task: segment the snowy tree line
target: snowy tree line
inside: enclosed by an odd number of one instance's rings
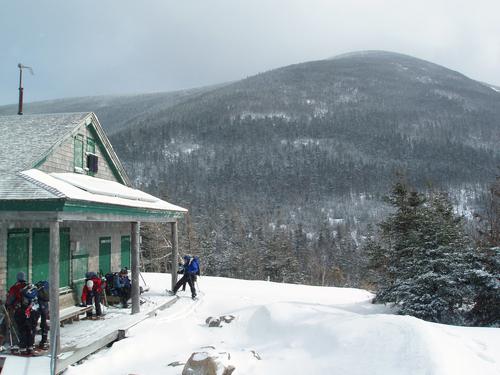
[[[307,230],[300,220],[292,225],[283,210],[279,220],[271,225],[271,216],[262,215],[244,216],[236,204],[227,215],[214,215],[208,226],[198,227],[192,221],[190,215],[181,225],[180,247],[183,251],[201,256],[204,274],[246,279],[254,279],[327,286],[355,286],[376,291],[376,302],[395,304],[401,313],[432,321],[453,324],[500,325],[500,179],[492,187],[484,208],[471,223],[456,215],[449,196],[442,192],[418,193],[402,183],[396,183],[386,201],[394,210],[386,212],[386,218],[377,225],[362,227],[353,220],[339,220],[333,223],[325,213],[308,227],[318,229],[314,233]],[[170,251],[169,228],[165,226],[147,225],[143,228],[143,256],[146,270],[158,272],[169,271],[171,266],[166,256]]]
[[[396,210],[380,223],[378,231],[364,244],[364,252],[368,255],[370,262],[368,266],[376,286],[376,302],[393,304],[397,306],[400,313],[439,323],[471,325],[500,325],[500,244],[499,240],[500,228],[500,178],[491,190],[488,206],[484,212],[488,215],[481,219],[482,228],[477,231],[476,242],[467,234],[463,218],[456,216],[449,198],[446,193],[441,192],[424,194],[411,190],[403,183],[396,183],[387,201]]]

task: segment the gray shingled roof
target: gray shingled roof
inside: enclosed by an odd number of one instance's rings
[[[31,168],[37,162],[48,153],[51,147],[67,136],[73,130],[81,124],[84,119],[89,113],[64,113],[60,114],[21,115],[4,116],[0,116],[0,138],[1,142],[0,155],[0,171],[10,173]]]
[[[57,196],[41,187],[36,185],[19,175],[5,174],[0,171],[0,200],[15,200],[38,199],[46,199],[57,198]]]
[[[56,196],[16,174],[20,171],[32,168],[38,162],[49,153],[52,147],[56,145],[81,124],[90,113],[72,113],[0,116],[0,199],[43,199],[56,198]]]

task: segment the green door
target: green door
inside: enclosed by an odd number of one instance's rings
[[[121,239],[121,267],[124,268],[130,269],[130,236],[122,236]]]
[[[99,270],[103,276],[111,271],[111,237],[101,237],[99,240]]]
[[[27,229],[8,230],[7,253],[7,288],[9,288],[17,281],[16,278],[17,273],[23,271],[28,277],[29,253],[29,230]]]
[[[60,231],[60,254],[59,259],[60,265],[59,263],[60,281],[60,288],[66,287],[70,287],[70,235],[69,228],[62,228]]]
[[[38,281],[45,280],[49,280],[49,259],[50,237],[48,229],[33,229],[32,240],[32,281],[36,283]]]
[[[32,256],[32,281],[35,282],[42,280],[49,280],[49,264],[50,242],[50,235],[48,229],[33,229]],[[60,288],[69,287],[70,285],[70,243],[69,228],[61,228],[60,233],[60,243],[59,266],[60,280],[59,282]]]

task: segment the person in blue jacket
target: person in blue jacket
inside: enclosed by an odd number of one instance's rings
[[[187,255],[183,256],[184,264],[184,273],[182,277],[176,284],[172,292],[175,295],[181,286],[187,282],[190,287],[193,300],[196,298],[196,290],[194,284],[196,280],[196,276],[200,274],[199,263],[198,258]]]
[[[115,275],[114,280],[114,287],[120,297],[120,299],[123,308],[128,308],[128,301],[131,295],[131,282],[129,278],[127,269],[122,269],[119,273]]]

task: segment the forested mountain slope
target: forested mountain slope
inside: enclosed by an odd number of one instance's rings
[[[366,224],[377,220],[386,208],[379,199],[399,175],[415,186],[444,188],[466,197],[494,179],[500,160],[500,93],[489,87],[443,67],[408,56],[388,52],[370,51],[340,56],[332,59],[298,64],[270,71],[206,92],[160,111],[151,112],[129,122],[126,129],[114,134],[112,141],[137,184],[191,208],[191,217],[197,238],[189,240],[210,258],[209,269],[211,273],[242,277],[263,277],[267,275],[279,280],[297,280],[303,277],[317,283],[329,283],[332,279],[353,284],[349,269],[358,267],[362,254],[355,253],[366,230]],[[302,250],[320,262],[326,256],[328,271],[300,276],[301,266],[294,263]],[[245,263],[247,258],[264,259],[264,265]],[[225,260],[234,256],[241,258],[241,266]]]
[[[202,254],[207,273],[219,275],[317,283],[358,285],[364,255],[358,253],[369,223],[378,222],[387,209],[381,199],[396,178],[403,178],[418,188],[443,188],[462,199],[472,197],[494,179],[500,160],[500,91],[438,65],[409,56],[384,51],[367,51],[343,55],[330,59],[287,66],[226,85],[182,92],[119,97],[89,98],[30,104],[26,112],[94,110],[111,133],[111,141],[136,185],[191,209],[188,228],[182,238],[184,249]],[[9,109],[0,107],[0,114]]]
[[[106,129],[108,134],[112,134],[134,119],[145,115],[146,113],[159,111],[179,103],[189,96],[194,96],[205,91],[214,89],[214,87],[209,87],[163,93],[139,94],[107,96],[97,96],[60,99],[28,103],[24,104],[24,114],[74,112],[86,112],[91,111],[96,113],[102,124]],[[17,113],[17,104],[0,106],[0,115],[11,115]]]
[[[489,87],[440,66],[407,56],[382,52],[368,52],[342,56],[334,59],[294,65],[261,74],[189,99],[161,111],[153,111],[128,123],[128,129],[114,136],[115,145],[125,159],[136,162],[145,160],[158,162],[211,157],[213,167],[217,166],[219,174],[230,163],[236,178],[229,180],[220,175],[224,184],[239,183],[252,191],[269,185],[268,178],[273,175],[279,189],[292,189],[300,195],[305,184],[315,182],[320,190],[340,192],[385,190],[386,181],[397,170],[405,171],[412,181],[423,184],[429,182],[440,185],[476,182],[494,171],[497,146],[500,139],[500,94]],[[278,165],[280,178],[269,168],[267,164]],[[188,155],[176,158],[176,151],[189,150]],[[146,175],[157,180],[160,174],[150,172]]]

